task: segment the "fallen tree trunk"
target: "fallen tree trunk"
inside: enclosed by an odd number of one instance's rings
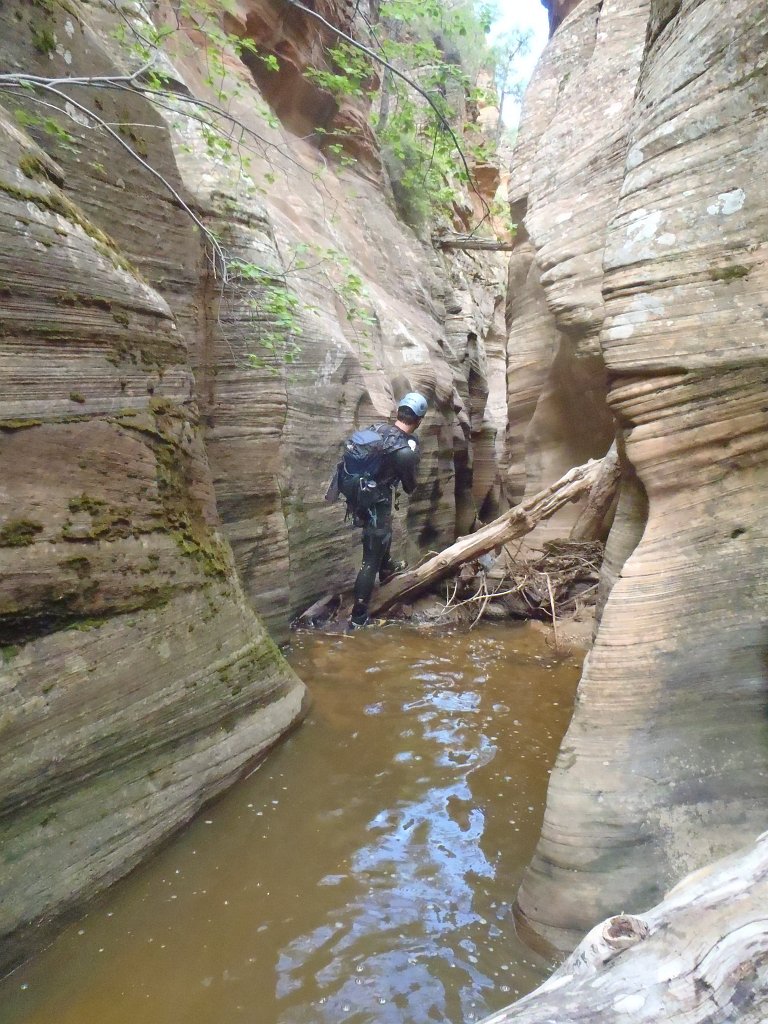
[[[439,248],[446,250],[451,250],[455,249],[462,250],[503,251],[512,251],[515,247],[515,241],[504,242],[497,239],[484,238],[467,235],[446,235],[434,238],[434,244]]]
[[[578,499],[591,490],[599,476],[604,460],[591,460],[586,464],[572,469],[548,488],[527,499],[475,533],[462,537],[452,545],[417,568],[401,574],[383,586],[374,594],[370,606],[370,615],[378,615],[396,603],[417,596],[459,566],[533,530],[538,523],[548,518],[565,505]]]
[[[483,1020],[483,1024],[612,1024],[619,1021],[631,1024],[714,1024],[731,1021],[741,1024],[764,1024],[768,1017],[768,833],[763,833],[751,847],[688,876],[655,907],[639,916],[620,914],[595,927],[557,971],[544,984],[523,999]]]
[[[590,492],[586,503],[571,531],[568,539],[579,542],[598,540],[606,516],[614,500],[621,474],[621,470],[615,441],[603,460],[599,475]]]

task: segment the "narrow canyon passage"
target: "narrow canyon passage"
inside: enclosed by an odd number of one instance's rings
[[[35,961],[11,974],[0,987],[3,1024],[222,1024],[239,1020],[260,1024],[423,1024],[477,1020],[537,986],[550,969],[515,938],[511,904],[538,837],[549,770],[571,712],[580,665],[576,656],[556,656],[540,631],[528,625],[511,628],[485,627],[460,635],[391,628],[348,636],[298,635],[289,660],[311,689],[315,703],[307,721],[252,775],[211,806],[154,858],[109,892]]]

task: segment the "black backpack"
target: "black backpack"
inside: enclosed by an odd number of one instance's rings
[[[344,444],[343,454],[325,497],[327,501],[334,501],[341,493],[347,500],[348,507],[353,513],[367,509],[384,498],[392,481],[386,481],[388,456],[406,445],[407,441],[400,432],[385,424],[378,424],[352,434]]]

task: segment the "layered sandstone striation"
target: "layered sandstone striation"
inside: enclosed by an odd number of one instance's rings
[[[551,41],[529,87],[509,184],[513,219],[521,223],[517,246],[511,257],[508,296],[508,491],[513,500],[538,491],[573,466],[605,454],[614,435],[614,422],[605,402],[606,380],[597,338],[604,314],[601,287],[605,230],[620,182],[628,116],[642,52],[646,2],[583,3]],[[574,508],[561,513],[536,536],[560,535],[577,514]],[[591,98],[596,107],[585,107],[585,96]]]
[[[560,26],[545,55],[529,97],[515,202],[525,202],[530,286],[513,302],[527,316],[606,367],[609,407],[617,419],[627,462],[619,511],[609,542],[600,626],[582,678],[574,717],[552,776],[542,838],[519,895],[520,920],[559,949],[568,949],[588,927],[618,905],[631,912],[653,902],[671,881],[738,846],[763,827],[768,786],[765,670],[767,590],[763,570],[768,542],[765,526],[768,354],[765,307],[768,200],[766,185],[768,86],[768,10],[754,3],[583,2]]]
[[[491,388],[486,347],[499,346],[504,263],[476,256],[441,257],[399,221],[381,174],[372,172],[370,161],[352,166],[330,164],[316,138],[295,138],[292,120],[277,124],[255,106],[250,66],[226,52],[228,109],[249,131],[241,147],[248,157],[247,174],[212,157],[194,120],[165,114],[183,183],[235,259],[263,270],[294,298],[293,363],[266,351],[260,288],[234,275],[207,306],[205,329],[193,342],[192,359],[207,432],[206,447],[213,467],[220,510],[246,591],[276,637],[285,637],[289,620],[323,593],[349,585],[359,561],[358,533],[343,524],[343,507],[326,505],[322,499],[344,437],[354,428],[389,417],[397,397],[414,388],[428,395],[433,410],[421,429],[422,460],[419,487],[396,519],[396,547],[411,560],[423,550],[446,545],[481,513],[491,516],[499,502],[498,443],[503,427],[503,411],[486,400]],[[190,52],[183,33],[168,39],[173,74],[197,95],[208,96],[204,59]],[[311,69],[319,56],[296,35],[293,13],[280,22],[285,41],[268,40],[278,57],[290,44],[295,65]],[[244,24],[267,15],[258,2],[249,3]],[[501,362],[490,363],[500,389]],[[254,371],[249,353],[265,364]]]
[[[115,244],[66,194],[66,173],[1,114],[0,219],[2,226],[2,353],[4,386],[0,414],[3,479],[0,528],[0,621],[3,661],[0,677],[0,845],[3,863],[0,961],[23,955],[40,922],[67,909],[116,878],[253,762],[301,713],[303,689],[246,603],[216,517],[214,493],[194,404],[183,336],[168,306]]]
[[[334,164],[323,150],[337,127],[363,115],[333,102],[302,71],[324,63],[324,48],[305,17],[259,2],[238,4],[225,28],[236,37],[255,33],[261,56],[281,55],[280,89],[269,89],[250,49],[213,45],[204,23],[161,9],[155,15],[173,29],[158,60],[168,91],[154,102],[124,80],[142,64],[141,49],[154,30],[140,4],[17,1],[0,10],[0,53],[4,69],[57,80],[49,93],[3,89],[0,197],[0,335],[4,380],[0,426],[4,485],[0,499],[0,624],[4,654],[0,690],[2,876],[1,961],[23,954],[36,926],[117,878],[263,752],[300,715],[304,691],[269,638],[285,639],[291,618],[329,588],[349,585],[359,560],[358,537],[322,499],[343,438],[354,428],[391,415],[398,395],[416,387],[429,395],[433,408],[421,432],[424,457],[420,487],[398,516],[398,545],[410,557],[449,541],[480,512],[492,513],[500,494],[496,463],[503,416],[501,405],[503,357],[501,268],[474,256],[442,257],[401,224],[389,202],[369,135],[357,133],[360,161],[353,167]],[[226,105],[238,141],[230,146],[204,124],[192,93],[208,104]],[[349,29],[356,7],[351,4],[319,11]],[[96,87],[65,82],[81,75],[124,78]],[[330,134],[307,138],[299,113]]]

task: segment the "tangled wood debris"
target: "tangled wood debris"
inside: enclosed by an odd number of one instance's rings
[[[432,626],[460,626],[471,629],[482,621],[523,620],[531,619],[551,623],[553,630],[553,645],[556,650],[561,648],[560,624],[590,617],[597,590],[603,547],[600,541],[584,542],[558,540],[545,543],[541,552],[506,552],[498,559],[484,558],[465,563],[450,578],[444,579],[429,593],[408,604],[402,603],[393,606],[386,617],[391,620],[406,620]],[[306,610],[296,624],[300,627],[327,628],[347,621],[351,608],[351,600],[345,600],[339,593],[326,596]]]
[[[375,593],[369,610],[374,618],[390,611],[390,618],[417,618],[422,621],[474,624],[482,619],[521,618],[549,619],[553,625],[557,647],[557,620],[565,614],[578,613],[580,607],[594,603],[603,544],[589,538],[610,504],[619,479],[618,462],[615,444],[603,458],[569,470],[562,478],[472,534],[460,538],[443,552],[432,554],[421,565],[397,575]],[[578,539],[548,542],[540,555],[523,557],[510,553],[510,542],[525,535],[565,505],[586,495],[591,526],[586,527],[581,516]],[[326,595],[305,610],[293,624],[297,627],[323,628],[349,617],[350,597],[335,593]],[[431,608],[414,616],[413,601],[427,592],[442,594],[442,602],[431,600]]]
[[[484,618],[488,620],[517,619],[537,619],[553,622],[557,647],[557,621],[594,604],[604,546],[599,541],[583,542],[558,540],[545,543],[542,552],[525,556],[507,554],[505,560],[499,559],[490,569],[480,561],[465,564],[453,579],[442,583],[443,606],[429,616],[436,623],[449,621],[467,624],[471,627]]]
[[[591,495],[604,481],[607,470],[618,462],[615,444],[602,460],[592,460],[581,466],[573,468],[553,484],[510,509],[491,523],[473,533],[460,538],[456,542],[415,569],[408,570],[385,584],[374,594],[370,607],[371,614],[379,616],[397,603],[412,600],[455,571],[459,566],[503,548],[513,540],[531,532],[539,522],[545,520],[569,503]]]

